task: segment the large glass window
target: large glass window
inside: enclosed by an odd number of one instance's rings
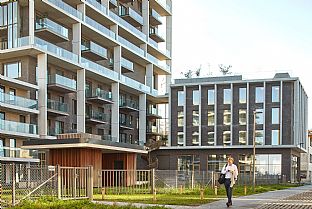
[[[255,135],[255,144],[258,145],[264,145],[264,131],[262,130],[256,130]]]
[[[223,134],[223,144],[224,146],[228,146],[231,145],[231,131],[224,131]]]
[[[232,93],[231,89],[224,89],[223,92],[223,98],[224,96],[223,100],[224,102],[222,103],[227,104],[231,104],[232,98]]]
[[[184,133],[182,132],[178,132],[177,137],[177,142],[178,146],[184,146]]]
[[[177,167],[178,171],[199,171],[200,169],[200,159],[199,155],[185,155],[183,156],[178,156],[178,163]]]
[[[178,127],[183,127],[184,125],[184,112],[182,111],[178,111]]]
[[[223,113],[223,117],[224,125],[231,125],[231,111],[229,110],[224,110]]]
[[[214,132],[208,132],[208,146],[213,146],[214,144]]]
[[[199,126],[199,111],[193,111],[193,126]]]
[[[215,90],[213,89],[209,89],[208,92],[208,105],[214,105],[215,103]]]
[[[208,111],[208,126],[214,126],[215,124],[215,115],[214,111]]]
[[[280,110],[279,108],[272,108],[272,124],[279,124],[280,122],[280,118],[279,114]]]
[[[21,62],[15,62],[13,63],[8,63],[4,64],[4,75],[11,78],[20,78],[22,76],[21,73]]]
[[[194,131],[192,134],[192,145],[194,146],[198,146],[199,144],[199,132],[198,131]]]
[[[60,121],[55,121],[55,133],[58,134],[63,134],[64,132],[64,122]]]
[[[256,171],[258,175],[280,175],[281,173],[281,163],[282,165],[281,158],[281,154],[259,154],[257,155],[256,156],[256,161],[255,166],[256,164]]]
[[[279,102],[280,98],[280,87],[278,86],[272,86],[272,102]]]
[[[263,109],[256,109],[256,114],[255,112],[256,116],[256,124],[263,124],[264,122],[264,118]]]
[[[245,109],[239,109],[239,124],[242,125],[246,125],[247,121],[247,110]]]
[[[220,172],[223,167],[227,162],[227,156],[225,155],[208,155],[207,165],[208,171],[211,171]]]
[[[272,130],[272,131],[271,135],[272,145],[280,145],[280,131],[278,130]]]
[[[255,103],[263,103],[264,101],[264,87],[256,87],[255,92]]]
[[[178,91],[178,106],[184,106],[185,104],[185,95],[184,91]]]
[[[199,105],[200,101],[200,97],[199,90],[193,90],[193,105]]]
[[[247,143],[247,136],[246,131],[239,131],[239,145],[246,145]]]
[[[239,103],[246,103],[247,99],[247,92],[246,88],[239,88]]]

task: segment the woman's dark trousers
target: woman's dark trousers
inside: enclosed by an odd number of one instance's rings
[[[225,184],[224,182],[225,187],[228,200],[228,203],[232,203],[232,187],[230,187],[231,183],[231,180],[229,179],[225,179]]]

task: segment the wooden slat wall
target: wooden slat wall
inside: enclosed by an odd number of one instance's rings
[[[129,170],[135,170],[136,168],[136,154],[134,153],[103,153],[102,158],[102,169],[114,169],[114,161],[118,160],[119,161],[123,161],[123,165],[124,169]]]

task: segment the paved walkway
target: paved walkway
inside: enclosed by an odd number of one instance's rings
[[[312,209],[312,185],[308,185],[299,187],[269,192],[247,196],[236,198],[233,199],[233,206],[229,207],[232,209],[279,209]],[[185,206],[163,205],[166,207],[174,209],[221,209],[226,209],[226,199],[221,200],[199,206]],[[108,202],[98,201],[98,203],[107,204],[127,205],[130,203],[114,202]],[[132,205],[139,207],[153,206],[153,204],[149,204],[133,203]]]

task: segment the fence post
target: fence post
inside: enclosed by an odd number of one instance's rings
[[[104,200],[105,196],[105,188],[102,188],[102,200]]]
[[[153,193],[153,201],[155,202],[157,200],[156,197],[156,188],[154,188]]]
[[[155,185],[155,170],[154,167],[151,171],[151,193],[153,194],[154,193]]]
[[[245,184],[244,189],[244,194],[247,195],[247,186]]]
[[[76,198],[77,190],[77,184],[76,186],[77,180],[77,170],[78,169],[74,168],[73,173],[73,194],[74,192],[73,197]]]
[[[204,188],[201,188],[200,191],[200,199],[203,200],[204,198]]]
[[[217,189],[218,191],[218,187],[217,186],[213,187],[215,188],[214,192],[215,190],[215,195],[217,195],[218,194]]]
[[[61,179],[61,169],[60,165],[57,165],[57,187],[58,199],[61,199],[61,186],[62,188]]]
[[[215,185],[215,179],[214,174],[215,176],[214,171],[211,172],[212,178],[211,176],[212,185],[211,183],[212,187],[213,189]]]
[[[194,170],[192,170],[191,183],[191,187],[193,191],[194,188]]]
[[[16,184],[15,186],[16,180],[15,167],[15,163],[13,163],[12,166],[12,206],[15,206],[15,197],[16,199],[15,191],[16,193],[15,189],[17,188],[15,188]]]
[[[175,173],[176,173],[175,178],[175,182],[176,188],[177,190],[178,184],[178,170],[176,170]]]
[[[88,185],[87,184],[88,190],[88,196],[90,200],[93,200],[93,167],[91,166],[89,166],[88,171],[89,169]]]

